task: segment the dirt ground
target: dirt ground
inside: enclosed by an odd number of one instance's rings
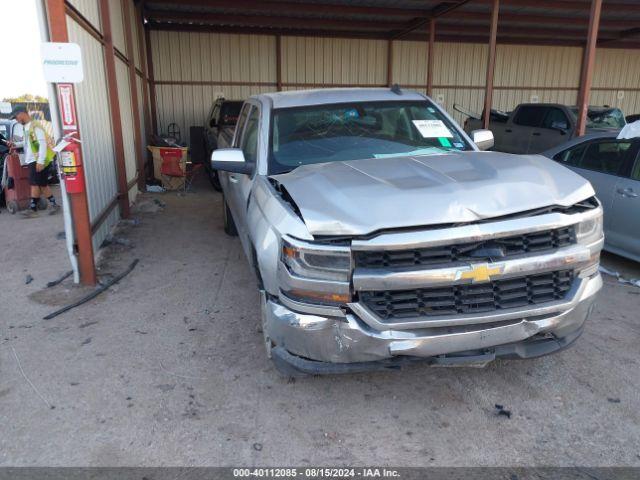
[[[479,466],[577,465],[584,466],[640,466],[640,288],[622,285],[609,276],[584,334],[572,348],[553,356],[527,361],[498,361],[483,369],[465,368],[445,369],[417,365],[402,371],[287,380],[280,377],[264,355],[259,324],[258,294],[238,240],[224,236],[220,212],[221,197],[204,184],[185,197],[167,193],[142,197],[137,226],[127,225],[117,234],[131,245],[112,245],[104,252],[101,279],[120,273],[137,257],[139,264],[121,283],[91,302],[46,322],[42,317],[84,291],[68,282],[47,291],[44,286],[70,268],[63,241],[56,235],[63,230],[61,215],[24,221],[2,210],[0,226],[0,466],[183,466],[312,465]],[[604,265],[640,279],[640,265],[606,254]],[[496,402],[511,411],[511,418],[496,415]],[[164,209],[152,201],[155,197],[165,204]],[[34,280],[25,285],[27,274]]]

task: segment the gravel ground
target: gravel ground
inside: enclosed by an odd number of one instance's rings
[[[125,227],[118,234],[132,244],[107,247],[100,272],[103,280],[124,270],[135,257],[141,259],[136,269],[119,284],[92,302],[46,322],[41,317],[87,291],[68,282],[49,290],[43,287],[69,268],[63,241],[55,236],[63,228],[61,215],[23,221],[4,212],[0,216],[0,299],[0,465],[81,466],[350,465],[443,466],[542,466],[546,465],[640,466],[640,347],[640,288],[622,285],[608,276],[596,309],[581,339],[572,348],[553,356],[527,361],[498,361],[485,368],[431,368],[419,364],[402,371],[299,379],[294,382],[280,377],[265,356],[259,326],[258,294],[238,241],[224,236],[220,213],[220,196],[201,184],[196,194],[142,196],[137,217],[141,224]],[[640,277],[640,265],[606,254],[603,263],[632,277]],[[511,411],[511,418],[496,415],[496,402]],[[167,204],[161,209],[152,198]],[[25,286],[27,274],[35,279]]]

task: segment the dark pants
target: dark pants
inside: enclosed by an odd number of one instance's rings
[[[36,162],[29,163],[29,170],[30,186],[46,187],[48,184],[48,180],[50,164],[42,170],[39,173],[36,168]]]

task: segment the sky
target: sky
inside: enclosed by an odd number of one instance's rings
[[[0,99],[7,97],[12,97],[27,93],[46,96],[47,90],[43,75],[40,59],[40,45],[41,41],[36,6],[36,0],[0,0],[0,44],[3,50],[0,80]]]

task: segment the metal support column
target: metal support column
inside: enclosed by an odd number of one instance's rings
[[[282,52],[281,39],[281,35],[276,35],[275,40],[276,38],[276,79],[277,91],[282,91]]]
[[[86,184],[83,177],[81,192],[68,194],[70,199],[74,233],[77,241],[77,252],[80,280],[81,284],[92,286],[96,285],[97,279],[92,241],[91,225],[86,188]],[[50,41],[64,43],[69,41],[68,35],[64,0],[46,0],[46,10]],[[72,104],[75,109],[76,101],[75,88],[73,87],[71,96]],[[80,138],[79,126],[76,124],[76,138]],[[76,120],[78,112],[74,112]],[[56,90],[59,95],[59,90],[56,85]],[[79,144],[81,152],[83,147]]]
[[[496,56],[497,31],[500,1],[501,0],[493,0],[491,19],[491,25],[489,47],[487,67],[486,78],[483,123],[483,129],[489,129],[490,114],[492,103],[494,76]]]
[[[110,115],[111,119],[114,144],[118,190],[118,199],[120,210],[120,214],[122,218],[128,218],[130,215],[126,169],[119,101],[117,87],[117,79],[115,63],[115,52],[111,27],[109,7],[109,0],[100,0],[100,12],[102,23],[104,46],[105,63],[107,80],[107,87],[110,106]]]
[[[431,18],[429,24],[429,38],[428,47],[427,70],[427,94],[430,98],[433,94],[433,76],[434,54],[435,32],[435,18]]]
[[[387,47],[388,47],[387,62],[387,86],[391,87],[393,80],[393,40],[389,39]]]
[[[150,34],[148,29],[145,29],[145,42],[147,62],[147,70],[149,89],[149,95],[152,129],[154,134],[159,135],[157,121],[157,103],[154,75],[151,44],[150,41]]]
[[[125,36],[128,64],[132,108],[134,127],[134,138],[136,149],[136,155],[138,176],[137,181],[139,190],[144,192],[146,183],[145,180],[145,162],[144,160],[142,135],[140,127],[140,117],[137,82],[134,49],[134,44],[132,30],[134,20],[131,17],[131,11],[129,7],[130,0],[121,0],[123,13]]]
[[[584,52],[580,82],[580,88],[578,98],[578,103],[577,136],[581,136],[585,134],[588,106],[589,106],[595,59],[598,34],[602,5],[602,0],[592,0],[587,41]]]

